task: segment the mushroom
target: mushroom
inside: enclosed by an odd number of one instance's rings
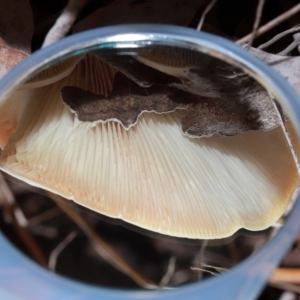
[[[54,83],[34,89],[25,88],[14,92],[8,99],[2,99],[0,105],[1,138],[0,143],[3,148],[0,158],[0,169],[28,183],[51,191],[98,212],[114,218],[118,218],[146,229],[169,235],[181,237],[210,239],[228,237],[239,229],[260,230],[267,228],[281,216],[288,204],[293,192],[299,183],[299,179],[296,166],[281,127],[269,131],[251,131],[228,138],[222,138],[216,135],[209,138],[192,138],[182,133],[180,122],[183,110],[176,110],[168,113],[144,112],[140,115],[137,124],[127,129],[118,122],[84,122],[79,120],[75,112],[69,109],[61,100],[61,89],[66,86],[75,86],[99,95],[107,96],[112,89],[116,70],[92,55],[88,55],[77,64],[72,73]]]

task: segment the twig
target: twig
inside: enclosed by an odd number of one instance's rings
[[[61,213],[61,211],[59,208],[55,207],[53,208],[48,210],[36,216],[29,219],[27,219],[27,227],[31,227],[34,226],[39,225],[39,224],[44,222],[55,217]]]
[[[62,242],[58,244],[58,245],[51,253],[49,258],[48,269],[54,272],[56,268],[57,259],[59,255],[66,247],[77,235],[78,234],[74,231],[72,231]]]
[[[161,280],[159,284],[160,287],[165,287],[170,281],[173,275],[174,275],[176,263],[176,257],[172,256],[169,261],[167,271],[166,273]]]
[[[294,49],[298,46],[299,46],[300,42],[300,33],[297,33],[293,36],[294,40],[288,47],[287,47],[282,51],[277,54],[278,55],[285,56]]]
[[[202,264],[203,267],[214,269],[220,273],[222,273],[226,271],[227,271],[227,269],[222,267],[213,266],[213,265]]]
[[[284,21],[300,11],[300,4],[299,4],[297,5],[296,5],[291,9],[282,14],[266,24],[259,28],[256,35],[257,37],[263,34],[271,29]],[[251,39],[252,33],[248,34],[248,35],[237,41],[235,42],[240,45],[241,45],[248,42]]]
[[[254,40],[257,35],[258,28],[261,20],[263,8],[265,3],[265,0],[259,0],[259,1],[256,12],[255,21],[254,23],[252,32],[251,37],[247,46],[249,49],[252,45]]]
[[[37,225],[30,227],[30,229],[29,229],[32,234],[41,236],[49,239],[53,239],[57,237],[58,233],[59,230],[55,227],[52,227],[40,225]]]
[[[4,196],[4,201],[6,202],[7,206],[9,209],[8,214],[13,215],[17,222],[19,226],[24,227],[26,227],[27,223],[27,220],[22,211],[16,204],[15,198],[10,188],[3,177],[2,173],[0,173],[0,188]]]
[[[214,6],[216,4],[217,0],[211,0],[211,1],[207,6],[202,14],[202,15],[197,27],[197,31],[200,31],[202,27],[205,20],[206,16]]]
[[[199,272],[197,274],[198,279],[201,279],[203,274],[202,275],[202,270],[200,268],[203,264],[204,259],[204,255],[206,248],[208,244],[208,240],[204,240],[202,244],[199,252],[195,259],[195,265],[196,263],[195,269],[198,268],[199,270]]]
[[[27,191],[35,193],[35,194],[44,195],[44,193],[38,188],[30,185],[5,173],[2,173],[4,179],[8,182],[10,182],[10,187],[12,184],[12,188],[14,192],[14,194],[18,193],[23,193]]]
[[[236,262],[240,260],[240,254],[238,250],[238,247],[236,245],[236,240],[234,240],[236,239],[232,240],[232,242],[228,244],[228,248],[230,256],[232,259],[232,260],[236,261]]]
[[[199,271],[208,273],[215,276],[220,274],[204,269],[204,268],[195,267],[191,267],[191,270],[194,271],[198,271],[199,273]]]
[[[8,185],[0,172],[0,187],[4,195],[4,199],[6,203],[7,207],[7,211],[11,218],[14,227],[19,236],[23,241],[25,246],[34,259],[47,268],[47,261],[43,253],[38,246],[33,238],[19,223],[17,217],[16,210],[20,215],[21,210],[17,206],[14,196],[11,191]],[[22,215],[24,218],[25,219],[25,215]]]
[[[283,291],[279,298],[277,299],[280,300],[297,300],[297,299],[299,300],[299,298],[297,298],[297,294],[293,292],[287,291]]]
[[[191,270],[194,271],[199,271],[196,273],[202,272],[200,273],[204,272],[208,273],[212,275],[218,275],[225,272],[226,271],[228,270],[225,268],[215,266],[204,264],[202,264],[201,267],[191,267]],[[209,270],[206,268],[213,269],[219,273],[217,273]]]
[[[284,290],[285,290],[299,294],[300,294],[300,288],[299,286],[294,284],[280,283],[268,283],[273,287],[278,288]]]
[[[0,188],[2,192],[3,195],[3,199],[8,205],[12,206],[16,203],[15,202],[14,196],[5,180],[3,177],[2,173],[0,171]]]
[[[22,227],[19,225],[15,218],[13,218],[12,222],[20,238],[23,240],[24,244],[29,252],[35,260],[41,264],[42,266],[47,267],[47,261],[43,253],[39,248],[32,236]]]
[[[176,271],[172,277],[172,283],[171,281],[172,286],[176,286],[175,287],[183,283],[186,283],[192,280],[192,278],[190,270],[183,269],[183,270]]]
[[[274,36],[272,39],[265,43],[259,46],[260,47],[256,48],[261,50],[266,48],[273,44],[282,38],[291,33],[292,33],[296,32],[300,30],[300,26],[297,26],[282,32]]]
[[[300,284],[300,270],[299,268],[293,269],[295,268],[277,268],[272,274],[269,280],[270,283],[283,283]]]
[[[148,280],[138,273],[126,262],[96,233],[93,229],[89,227],[80,215],[70,206],[64,203],[64,199],[57,195],[53,194],[49,192],[49,195],[56,203],[69,217],[75,223],[78,225],[88,238],[92,245],[99,255],[100,255],[118,269],[124,273],[137,283],[141,287],[149,289],[155,289],[159,287]]]
[[[42,48],[47,46],[59,40],[65,36],[69,31],[76,20],[78,15],[85,5],[89,0],[69,0],[68,4],[67,5],[64,9],[62,13],[58,18],[53,26],[49,31],[45,38]]]
[[[285,124],[283,112],[281,106],[277,104],[277,103],[273,96],[269,93],[270,99],[272,99],[273,104],[277,114],[279,118],[281,127],[284,134],[289,147],[299,175],[300,175],[300,165],[298,157],[296,153],[295,148],[292,141],[289,133],[287,129]]]

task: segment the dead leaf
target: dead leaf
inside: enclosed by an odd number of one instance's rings
[[[300,95],[300,56],[293,57],[283,56],[273,54],[254,48],[250,48],[250,52],[263,61],[271,66],[275,70],[283,77],[287,80],[290,85],[297,91],[298,95]]]
[[[0,78],[4,76],[8,71],[28,56],[28,54],[13,48],[7,45],[4,40],[0,38]]]
[[[2,12],[0,20],[0,78],[8,72],[13,67],[30,54],[31,50],[31,40],[33,32],[33,19],[30,2],[26,0],[19,1],[15,0],[7,1],[0,0],[0,11]]]

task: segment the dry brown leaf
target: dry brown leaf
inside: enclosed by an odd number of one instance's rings
[[[287,80],[289,84],[293,86],[293,87],[297,92],[300,96],[300,56],[292,57],[282,56],[269,53],[255,48],[250,48],[250,52],[263,61],[268,64],[274,69],[283,77]]]
[[[4,40],[0,38],[0,78],[4,76],[8,71],[21,61],[28,56],[28,54],[13,48],[7,45]]]
[[[0,78],[8,72],[13,67],[30,54],[31,50],[31,40],[33,32],[33,18],[30,3],[28,0],[20,1],[15,0],[9,1],[0,0],[0,11],[2,12],[0,20]]]

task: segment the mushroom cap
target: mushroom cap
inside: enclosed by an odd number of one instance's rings
[[[24,90],[23,100],[27,103],[20,117],[16,128],[0,156],[0,166],[2,170],[33,185],[52,191],[91,209],[111,217],[118,218],[141,227],[161,233],[180,237],[213,239],[229,236],[242,227],[252,230],[259,230],[267,228],[281,216],[299,182],[297,170],[281,127],[267,132],[252,131],[229,138],[222,138],[215,136],[208,138],[192,138],[183,135],[180,126],[180,111],[166,114],[146,113],[141,115],[137,125],[126,131],[119,122],[96,123],[81,122],[61,101],[60,90],[65,86],[78,86],[94,93],[106,95],[111,89],[115,70],[100,61],[92,62],[90,57],[81,61],[69,76],[53,84],[36,89]]]

